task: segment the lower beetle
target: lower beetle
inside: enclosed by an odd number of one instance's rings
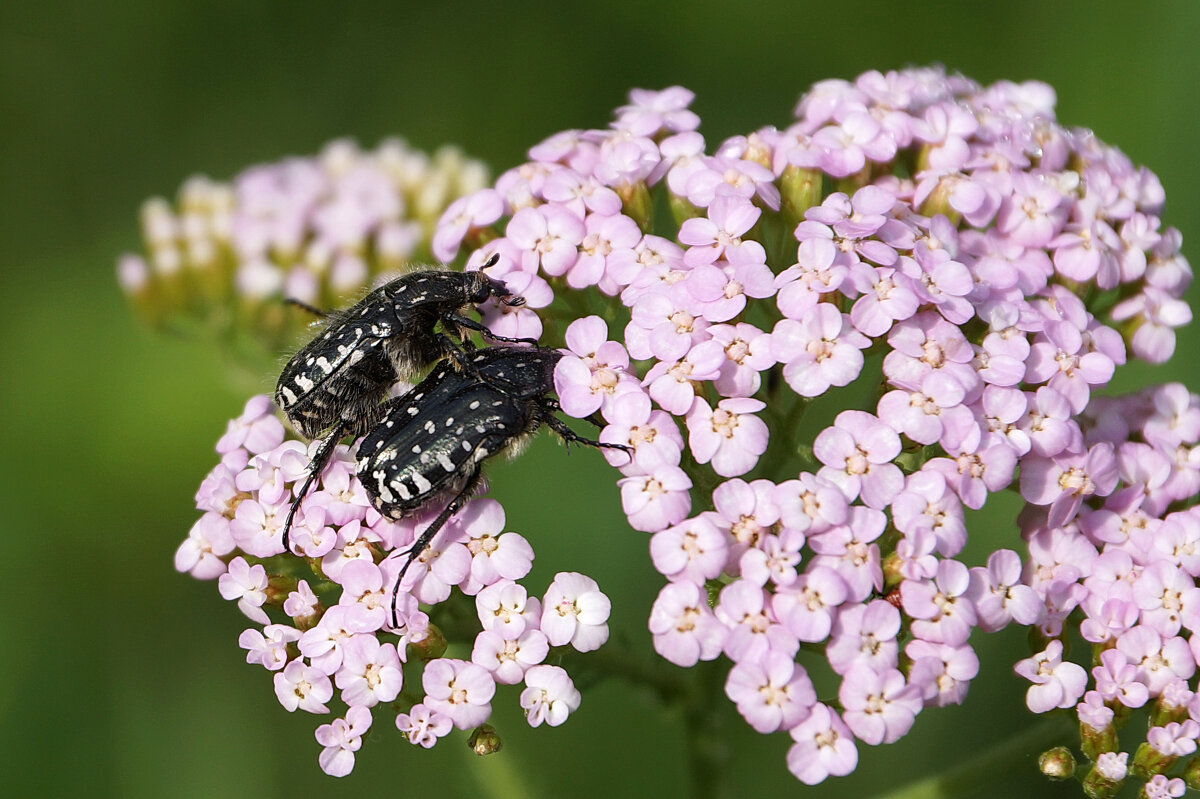
[[[441,494],[452,496],[446,506],[407,551],[393,590],[392,605],[394,611],[400,583],[411,562],[425,550],[442,526],[468,501],[480,482],[483,462],[501,452],[517,452],[543,424],[567,442],[632,452],[629,446],[592,441],[577,434],[554,414],[559,408],[557,400],[549,396],[553,388],[553,370],[562,353],[537,347],[494,347],[476,350],[469,358],[469,368],[460,371],[448,365],[439,367],[408,393],[386,402],[380,423],[358,444],[357,475],[380,514],[399,519],[422,507]]]

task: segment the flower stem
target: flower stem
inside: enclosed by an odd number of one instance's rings
[[[631,648],[611,641],[599,649],[581,655],[571,652],[564,652],[564,661],[572,662],[572,669],[594,672],[599,675],[620,677],[632,684],[652,688],[665,704],[686,700],[688,692],[685,673],[658,660],[647,660]]]
[[[1063,739],[1071,730],[1070,717],[1066,714],[1056,714],[1029,727],[1019,734],[989,749],[973,759],[967,760],[937,775],[916,780],[893,790],[877,795],[874,799],[947,799],[975,794],[982,787],[1013,771],[1015,764],[1036,768],[1031,763],[1039,752]]]
[[[691,689],[684,706],[687,741],[688,768],[691,781],[691,796],[697,799],[712,799],[727,795],[726,786],[729,752],[723,736],[715,698],[722,695],[721,685],[723,673],[720,660],[697,664],[692,670]]]
[[[496,799],[519,799],[532,795],[532,786],[524,780],[519,760],[509,757],[485,757],[481,759],[471,753],[471,748],[463,747],[464,758],[468,755],[474,759],[465,771],[473,777],[481,796]]]
[[[677,669],[658,661],[648,661],[627,647],[622,647],[611,641],[605,646],[586,654],[570,669],[590,669],[601,674],[620,677],[634,684],[651,688],[665,704],[679,706],[684,717],[687,766],[692,785],[690,795],[699,799],[712,799],[727,795],[725,782],[728,762],[728,750],[724,738],[718,706],[725,670],[720,660],[700,663],[688,670]]]

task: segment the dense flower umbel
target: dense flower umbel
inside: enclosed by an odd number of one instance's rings
[[[141,313],[154,323],[176,324],[186,314],[221,333],[250,332],[273,352],[313,318],[281,304],[284,296],[324,308],[339,307],[389,273],[430,257],[434,224],[459,197],[480,188],[487,180],[486,167],[448,146],[430,156],[394,138],[366,152],[349,140],[331,141],[319,155],[252,166],[226,184],[198,175],[183,183],[175,205],[162,198],[149,199],[140,210],[145,255],[125,254],[118,263],[119,282]]]
[[[724,691],[755,731],[791,734],[788,768],[807,784],[853,771],[863,744],[891,743],[906,735],[922,708],[961,702],[979,667],[969,635],[1016,623],[1034,628],[1045,647],[1016,668],[1031,681],[1030,710],[1079,707],[1084,753],[1096,762],[1089,785],[1120,786],[1127,760],[1113,731],[1132,707],[1154,705],[1149,736],[1129,768],[1146,779],[1193,752],[1200,729],[1200,701],[1194,698],[1200,599],[1200,514],[1186,506],[1200,489],[1200,400],[1178,385],[1117,399],[1093,396],[1128,357],[1165,362],[1190,311],[1180,299],[1192,276],[1176,230],[1159,228],[1164,192],[1155,176],[1091,135],[1054,122],[1052,89],[1040,83],[981,85],[931,68],[819,83],[801,99],[790,128],[763,128],[707,149],[685,89],[633,93],[609,130],[565,131],[530,149],[531,160],[447,209],[433,237],[435,256],[476,266],[498,254],[492,274],[538,302],[545,346],[566,345],[555,383],[565,413],[605,419],[601,440],[633,446],[634,457],[608,452],[631,528],[648,533],[651,559],[666,581],[648,617],[657,653],[683,668],[724,656],[731,662]],[[322,710],[335,682],[352,710],[390,701],[387,669],[430,648],[426,605],[445,602],[455,588],[476,596],[483,625],[470,661],[435,659],[424,670],[425,699],[396,720],[412,742],[429,747],[450,730],[486,720],[494,686],[526,680],[520,700],[532,723],[556,724],[580,702],[566,675],[540,665],[550,645],[590,650],[606,639],[607,598],[585,576],[561,574],[539,604],[519,583],[533,555],[527,542],[508,532],[494,502],[476,499],[410,572],[395,646],[377,609],[396,572],[388,551],[405,546],[424,519],[387,523],[368,507],[346,462],[331,466],[292,532],[296,550],[344,589],[332,608],[304,582],[282,588],[248,561],[280,555],[279,525],[306,461],[303,445],[285,440],[259,400],[218,447],[224,459],[197,496],[204,515],[180,551],[179,567],[211,579],[253,619],[288,597],[293,625],[270,625],[242,636],[251,661],[282,672],[284,706]],[[1005,488],[1028,502],[1014,535],[974,569],[956,559],[967,541],[965,514]],[[322,762],[343,773],[364,722],[348,717],[322,736]],[[842,409],[825,429],[798,427],[811,397],[835,395]],[[1063,640],[1077,626],[1096,651],[1086,670],[1064,653]],[[810,675],[818,669],[841,678],[837,695],[817,697]]]
[[[512,700],[525,708],[531,725],[560,725],[580,704],[580,696],[565,669],[542,665],[554,647],[587,651],[601,646],[608,636],[609,601],[593,580],[581,574],[560,573],[541,598],[529,595],[521,581],[530,571],[534,552],[518,533],[506,532],[503,509],[494,499],[474,499],[456,516],[404,578],[412,593],[400,595],[398,626],[393,626],[388,603],[402,554],[439,509],[399,523],[381,517],[368,503],[346,447],[340,447],[292,526],[292,553],[283,551],[282,524],[308,465],[305,445],[288,438],[268,399],[252,398],[217,445],[222,460],[202,484],[196,498],[203,515],[176,554],[176,567],[204,580],[217,577],[221,594],[263,627],[245,629],[239,640],[250,662],[274,672],[274,690],[285,709],[328,715],[335,693],[346,713],[317,730],[321,767],[334,777],[350,773],[362,735],[372,724],[372,710],[402,700],[394,723],[413,743],[429,748],[454,727],[470,729],[488,720],[497,686],[526,685]],[[475,604],[478,617],[470,661],[441,657],[447,641],[429,622],[452,593]],[[288,623],[270,623],[273,614]]]
[[[968,640],[973,628],[996,630],[1011,622],[1035,626],[1049,647],[1017,668],[1031,680],[1030,709],[1073,707],[1088,686],[1088,673],[1061,654],[1066,618],[1078,608],[1107,665],[1094,669],[1099,703],[1150,701],[1171,687],[1185,716],[1196,659],[1187,638],[1200,620],[1200,513],[1178,509],[1200,486],[1200,403],[1178,385],[1119,400],[1092,398],[1128,356],[1162,362],[1174,351],[1174,328],[1190,319],[1180,298],[1191,277],[1176,231],[1158,225],[1165,193],[1155,176],[1087,133],[1054,122],[1052,89],[1037,83],[984,86],[934,70],[910,70],[821,83],[800,100],[792,127],[760,129],[707,150],[683,88],[633,95],[610,130],[567,131],[531,149],[532,162],[503,174],[494,186],[505,205],[495,224],[462,237],[474,264],[498,253],[501,273],[541,276],[556,290],[610,297],[602,314],[569,322],[556,384],[566,412],[582,417],[598,410],[609,424],[601,439],[635,447],[632,463],[613,456],[630,525],[649,534],[652,560],[667,581],[649,617],[658,653],[682,667],[723,655],[732,662],[726,691],[752,728],[790,731],[797,742],[787,762],[809,784],[854,768],[856,740],[874,745],[902,738],[923,706],[960,702],[979,666]],[[999,547],[985,568],[955,561],[967,538],[964,514],[1009,487],[1030,503],[1020,522],[1030,559]],[[827,429],[796,434],[805,401],[861,379],[883,386],[864,407],[844,410]],[[819,704],[807,672],[818,666],[818,651],[843,682],[835,703]],[[1194,729],[1155,727],[1159,751],[1183,754]],[[443,236],[437,256],[452,259],[457,241]],[[670,206],[675,223],[651,214]]]

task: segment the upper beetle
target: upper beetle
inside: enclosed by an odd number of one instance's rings
[[[309,473],[285,522],[284,541],[299,503],[330,458],[337,442],[347,435],[362,435],[374,427],[382,415],[381,403],[397,380],[409,377],[447,356],[462,364],[468,361],[461,348],[471,349],[467,332],[473,330],[494,341],[529,342],[496,335],[481,323],[462,315],[466,309],[494,297],[508,306],[520,306],[525,300],[514,296],[503,282],[481,271],[418,270],[402,276],[373,291],[349,309],[329,313],[323,330],[296,353],[281,372],[274,396],[277,404],[301,435],[311,439],[328,436],[313,458]],[[492,266],[498,259],[497,255],[483,266]]]

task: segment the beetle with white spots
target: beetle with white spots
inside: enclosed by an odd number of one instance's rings
[[[483,461],[504,451],[515,455],[542,425],[549,427],[566,442],[630,451],[627,446],[597,442],[581,437],[555,415],[559,404],[552,396],[554,367],[562,356],[558,351],[534,347],[493,347],[475,351],[469,358],[469,368],[460,370],[444,363],[411,391],[384,404],[385,413],[380,422],[358,445],[357,474],[378,512],[395,520],[412,514],[441,495],[448,503],[407,552],[393,591],[393,605],[400,581],[413,561],[422,554],[442,526],[469,500],[481,480]]]
[[[324,328],[295,354],[281,372],[274,399],[298,432],[309,439],[325,438],[313,457],[308,476],[297,495],[283,528],[286,547],[291,524],[301,501],[330,460],[337,442],[348,435],[361,436],[376,426],[384,413],[381,404],[398,380],[412,378],[428,367],[447,358],[462,366],[468,359],[466,352],[473,351],[469,336],[472,330],[493,341],[533,343],[524,339],[512,339],[494,334],[480,322],[463,315],[468,310],[492,298],[509,306],[520,306],[525,300],[514,296],[503,282],[480,271],[464,272],[428,269],[410,272],[378,288],[350,308],[327,314]]]

